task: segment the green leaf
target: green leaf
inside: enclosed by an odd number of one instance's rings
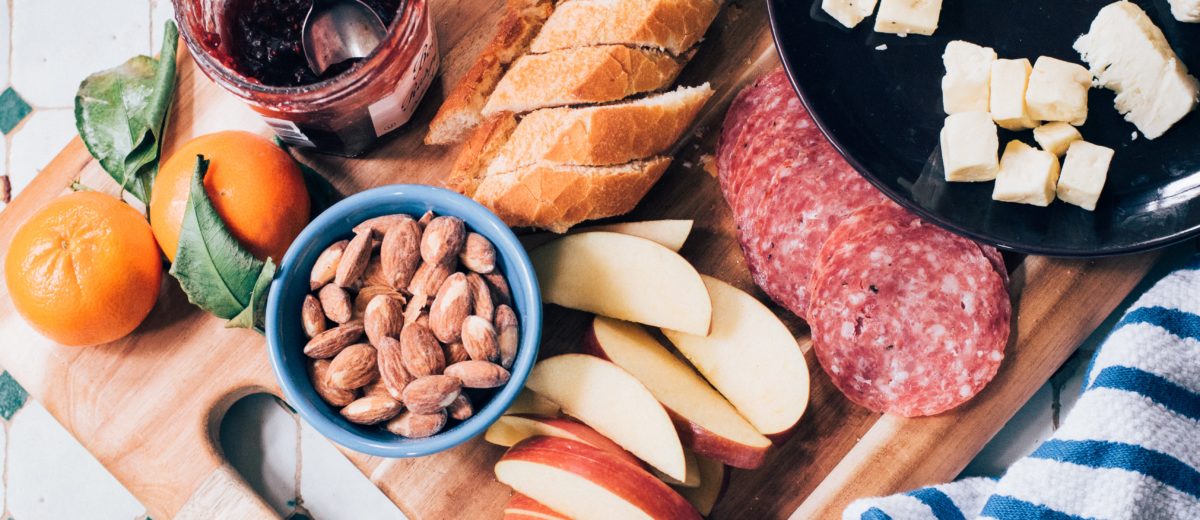
[[[180,232],[179,243],[170,274],[176,278],[192,303],[221,318],[234,321],[229,325],[235,327],[256,326],[260,324],[264,308],[262,300],[275,270],[275,264],[269,260],[264,263],[245,250],[230,232],[210,201],[203,180],[209,162],[199,155],[192,180],[186,209]],[[239,316],[249,309],[250,314],[246,317]]]
[[[251,295],[250,304],[245,309],[226,324],[226,328],[253,328],[261,333],[264,331],[265,319],[266,298],[277,267],[272,260],[268,259],[260,273]]]
[[[75,115],[78,131],[90,152],[117,183],[142,202],[148,202],[157,168],[164,125],[172,98],[176,73],[175,66],[178,32],[174,22],[168,21],[165,27],[162,50],[158,59],[137,55],[120,66],[93,74],[82,82],[75,98]]]

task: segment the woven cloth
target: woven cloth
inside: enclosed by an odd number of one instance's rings
[[[1081,397],[1055,433],[1031,454],[1012,465],[1000,479],[976,477],[887,497],[856,500],[843,512],[843,520],[988,519],[1200,519],[1200,259],[1194,259],[1184,267],[1169,274],[1138,298],[1098,349],[1086,371]]]

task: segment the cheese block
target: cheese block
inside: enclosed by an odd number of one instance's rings
[[[1000,160],[1000,167],[995,183],[992,199],[1000,201],[1021,203],[1047,207],[1054,199],[1060,171],[1059,161],[1053,154],[1029,146],[1021,141],[1013,140],[1008,143]]]
[[[1029,77],[1032,69],[1028,59],[999,59],[992,63],[989,86],[990,90],[989,107],[996,124],[1009,130],[1017,131],[1035,127],[1036,123],[1030,115],[1025,100]]]
[[[712,88],[706,83],[697,87],[684,88],[624,103],[577,108],[554,108],[535,111],[523,118],[488,169],[493,173],[502,173],[536,163],[548,163],[590,165],[606,165],[619,164],[660,154],[666,151],[680,139],[713,92]]]
[[[999,168],[998,157],[998,141],[997,128],[988,112],[961,112],[947,116],[940,138],[945,178],[948,182],[972,182],[989,181],[995,179]]]
[[[1053,154],[1058,157],[1062,157],[1066,152],[1068,147],[1071,143],[1082,139],[1080,132],[1073,126],[1067,123],[1061,122],[1051,122],[1037,127],[1033,131],[1033,135],[1035,140],[1042,149]]]
[[[1043,56],[1038,58],[1032,69],[1028,83],[1025,100],[1030,117],[1042,121],[1064,121],[1076,126],[1084,125],[1088,112],[1087,101],[1092,78],[1091,72],[1080,65],[1049,57]]]
[[[1185,22],[1200,22],[1200,0],[1170,0],[1171,11],[1173,15],[1178,21]]]
[[[911,34],[932,35],[937,28],[943,0],[880,0],[874,31],[878,32],[905,35]]]
[[[956,40],[948,43],[942,56],[946,72],[942,80],[943,105],[945,113],[952,114],[963,112],[987,112],[989,108],[989,85],[992,65],[997,59],[997,53],[990,47],[983,47],[966,41]]]
[[[860,22],[873,13],[878,0],[822,0],[821,5],[822,10],[828,14],[845,27],[850,28],[857,26]]]
[[[655,157],[616,166],[582,166],[539,164],[521,168],[514,171],[485,177],[479,182],[472,198],[494,212],[510,226],[531,226],[562,233],[582,221],[621,215],[632,210],[646,193],[662,175],[671,162],[670,157]]]
[[[603,103],[620,100],[632,95],[661,89],[672,83],[682,68],[684,62],[664,52],[645,48],[634,48],[621,45],[606,45],[562,50],[543,54],[528,54],[515,61],[500,81],[482,111],[484,117],[503,112],[523,113],[542,108],[579,104]]]
[[[1088,210],[1093,211],[1106,181],[1107,173],[1114,154],[1113,149],[1083,141],[1076,141],[1069,146],[1057,186],[1057,195],[1059,199]]]
[[[568,0],[560,2],[530,46],[532,53],[543,53],[570,48],[609,44],[621,44],[659,49],[675,55],[680,55],[692,48],[703,36],[720,9],[720,2],[713,0]]]
[[[1170,46],[1163,33],[1138,6],[1127,1],[1119,1],[1104,7],[1092,22],[1089,31],[1077,39],[1074,45],[1097,79],[1098,85],[1115,91],[1115,107],[1149,139],[1157,138],[1195,108],[1200,87]]]

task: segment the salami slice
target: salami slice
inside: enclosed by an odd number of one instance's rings
[[[836,386],[852,401],[876,411],[911,417],[938,414],[969,400],[994,377],[1002,361],[1009,334],[1011,310],[1008,294],[998,272],[977,244],[924,222],[902,210],[867,208],[845,223],[854,228],[834,230],[831,242],[822,248],[819,275],[815,276],[809,318],[817,358]],[[874,218],[863,217],[864,213],[874,213]]]
[[[731,137],[725,161],[728,174],[726,197],[734,211],[735,219],[740,226],[748,214],[747,208],[752,208],[760,201],[768,185],[772,182],[773,174],[783,170],[779,168],[788,157],[784,151],[770,149],[772,145],[788,135],[807,130],[818,131],[807,116],[800,101],[782,70],[778,70],[758,80],[746,93],[747,103],[753,105],[753,111],[745,119],[740,132]]]

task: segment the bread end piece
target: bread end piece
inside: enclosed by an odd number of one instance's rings
[[[671,162],[671,157],[655,157],[622,165],[598,167],[540,164],[501,174],[487,176],[478,186],[473,198],[494,212],[510,226],[519,227],[525,226],[541,228],[557,233],[565,232],[575,225],[584,221],[620,215],[631,211],[660,178]]]
[[[449,188],[470,197],[474,196],[476,189],[483,178],[489,164],[494,160],[517,126],[517,119],[511,113],[501,113],[488,118],[476,127],[460,150],[446,183]]]
[[[424,142],[428,145],[438,145],[456,143],[466,138],[474,128],[484,120],[482,109],[509,65],[527,51],[531,42],[553,10],[553,0],[510,0],[505,15],[501,18],[495,36],[462,79],[446,96],[438,112],[431,121]]]

